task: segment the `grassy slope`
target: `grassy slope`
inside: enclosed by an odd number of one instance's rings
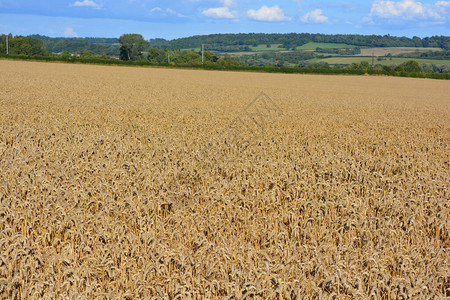
[[[358,46],[353,45],[338,43],[315,43],[311,42],[304,45],[297,47],[296,50],[315,50],[316,48],[329,49],[336,48],[341,49],[350,48],[354,48]]]
[[[277,48],[282,44],[271,44],[271,46],[269,49],[266,44],[261,44],[256,47],[251,46],[250,48],[254,51],[277,51],[284,50],[284,48]]]

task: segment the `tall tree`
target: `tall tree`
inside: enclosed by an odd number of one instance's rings
[[[144,39],[142,35],[138,34],[125,34],[119,37],[119,43],[121,44],[120,51],[120,60],[135,60],[142,56],[142,51],[148,50],[150,43]]]
[[[147,59],[148,59],[150,63],[162,63],[167,60],[167,56],[165,51],[164,50],[160,50],[156,48],[151,48],[150,50],[149,48]]]
[[[28,56],[37,55],[47,55],[46,50],[43,41],[33,37],[29,36],[25,37],[21,36],[12,36],[12,34],[8,34],[9,49],[9,53],[13,55],[30,55]],[[0,53],[5,54],[6,52],[6,35],[0,35]]]

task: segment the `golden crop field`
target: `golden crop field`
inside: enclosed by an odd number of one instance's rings
[[[450,296],[450,210],[449,203],[450,81],[367,76],[331,76],[274,74],[102,66],[0,60],[0,298],[153,298],[182,299],[186,298],[355,299],[445,298]]]

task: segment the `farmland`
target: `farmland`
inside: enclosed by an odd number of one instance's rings
[[[252,51],[260,52],[263,51],[279,51],[284,49],[283,47],[282,49],[282,44],[270,44],[270,47],[267,47],[267,45],[261,44],[256,47],[252,46],[250,46],[250,47]]]
[[[450,233],[449,183],[450,87],[448,81],[368,76],[328,76],[225,72],[28,62],[0,60],[0,298],[227,298],[323,298],[337,296],[343,299],[364,298],[443,298],[450,295],[449,259]]]
[[[304,45],[296,47],[296,50],[316,50],[316,48],[329,49],[337,48],[338,49],[349,49],[357,47],[358,46],[339,43],[315,43],[311,42]]]
[[[445,65],[450,66],[450,60],[425,59],[417,59],[393,57],[394,58],[387,58],[382,60],[378,60],[375,57],[374,63],[384,65],[398,65],[411,60],[417,61],[420,64],[426,64]],[[348,57],[334,57],[319,59],[316,58],[309,61],[314,62],[326,62],[331,65],[340,64],[344,64],[359,63],[363,61],[372,62],[372,57],[354,56],[350,56]]]
[[[376,56],[385,56],[389,54],[389,53],[392,55],[396,55],[406,53],[420,52],[437,51],[442,51],[442,49],[440,48],[434,48],[414,47],[379,47],[375,48],[362,48],[361,51],[361,56],[371,56],[372,54]]]
[[[340,49],[349,49],[357,47],[358,46],[341,43],[322,43],[310,42],[298,47],[297,45],[296,50],[315,50],[318,48],[327,49],[331,49],[335,48]],[[289,49],[282,48],[282,44],[270,44],[271,48],[266,46],[268,45],[262,44],[255,47],[249,45],[252,50],[255,51],[289,51]]]

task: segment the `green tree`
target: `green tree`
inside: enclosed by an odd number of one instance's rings
[[[119,43],[121,44],[120,49],[120,60],[136,60],[142,57],[142,52],[148,49],[150,45],[150,43],[144,39],[142,35],[138,34],[125,34],[119,37]]]
[[[383,71],[387,72],[385,73],[390,73],[394,72],[395,67],[393,66],[383,65]]]
[[[175,55],[173,59],[174,62],[178,64],[178,63],[185,64],[189,63],[190,64],[200,64],[201,62],[201,55],[200,55],[197,53],[189,51],[175,51]]]
[[[419,73],[417,72],[422,72],[422,69],[417,61],[411,60],[408,61],[404,63],[399,66],[400,71],[410,72],[410,73],[414,72]]]
[[[352,63],[352,64],[348,66],[348,69],[353,70],[359,70],[360,68],[360,67],[359,63],[355,62]]]
[[[235,60],[234,60],[229,57],[224,57],[217,60],[217,64],[218,64],[224,67],[238,66],[239,64],[240,63]]]
[[[162,63],[165,61],[167,61],[167,56],[164,50],[160,50],[157,48],[150,48],[148,52],[147,59],[148,59],[150,63]]]
[[[82,57],[87,58],[93,58],[95,56],[93,52],[89,50],[87,50],[83,52]]]
[[[31,55],[32,51],[32,47],[31,45],[24,37],[20,36],[15,37],[9,41],[9,53],[12,54],[17,55],[22,54],[27,55]]]
[[[361,62],[360,62],[359,66],[359,70],[366,72],[369,70],[370,66],[370,65],[367,61],[363,61]]]
[[[71,53],[67,51],[63,51],[61,54],[61,58],[64,60],[68,60],[71,56]]]
[[[28,55],[40,55],[42,56],[47,54],[47,52],[43,41],[39,39],[31,37],[32,36],[28,36],[24,38],[27,40],[31,47],[31,53]]]
[[[205,51],[204,54],[204,60],[206,61],[213,62],[217,62],[218,58],[219,59],[218,57],[214,55],[214,53],[209,51]],[[199,54],[201,57],[201,52]]]
[[[43,41],[29,36],[25,37],[21,36],[12,36],[12,34],[8,34],[8,46],[9,54],[16,55],[25,55],[29,56],[40,55],[42,56],[47,54]],[[0,53],[6,54],[6,35],[1,35],[0,40]]]
[[[433,65],[431,64],[427,64],[423,63],[422,65],[421,63],[421,67],[423,71],[423,72],[428,73],[433,73],[435,68],[433,70]]]

